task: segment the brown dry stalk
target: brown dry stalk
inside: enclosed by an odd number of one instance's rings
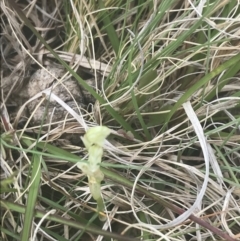
[[[224,240],[229,241],[237,241],[237,240],[226,233],[217,228],[213,226],[207,222],[197,217],[192,214],[192,215],[189,216],[189,219],[203,227],[209,230],[213,233],[223,238]],[[170,209],[174,212],[180,215],[184,213],[185,211],[177,206],[168,202],[161,198],[156,196],[148,191],[144,188],[139,186],[136,186],[136,190],[151,198],[165,207]],[[117,179],[118,174],[113,175],[113,171],[110,171],[104,168],[102,168],[102,170],[105,176],[106,177],[118,183],[126,186],[130,188],[132,188],[132,182],[122,177]]]

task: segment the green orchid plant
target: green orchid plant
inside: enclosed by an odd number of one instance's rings
[[[97,202],[98,213],[99,212],[103,212],[104,210],[104,205],[103,200],[101,194],[101,182],[104,178],[104,175],[100,169],[100,164],[102,160],[103,152],[103,145],[106,138],[111,132],[110,129],[104,126],[98,126],[90,128],[86,131],[86,134],[82,137],[81,138],[87,150],[88,150],[89,158],[87,163],[80,162],[76,165],[82,170],[82,172],[88,176],[88,179],[90,191],[93,197]],[[100,219],[103,220],[103,216],[99,216]]]

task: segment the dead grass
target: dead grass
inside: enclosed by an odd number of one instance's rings
[[[97,94],[104,98],[104,103],[99,100],[84,103],[76,99],[65,83],[73,76],[65,69],[63,76],[56,76],[49,69],[53,63],[59,65],[54,56],[23,22],[12,6],[11,2],[1,1],[1,59],[1,177],[2,183],[1,202],[2,210],[1,233],[3,240],[21,240],[25,222],[24,213],[18,204],[27,208],[33,173],[31,167],[34,155],[42,155],[41,178],[34,207],[43,215],[33,213],[34,218],[29,233],[32,240],[110,240],[111,232],[114,239],[124,240],[123,236],[113,236],[117,234],[126,235],[126,239],[177,241],[184,240],[240,240],[240,170],[240,118],[239,111],[240,105],[239,68],[236,63],[225,69],[224,64],[240,54],[239,35],[239,6],[227,1],[220,1],[208,14],[204,21],[198,27],[199,15],[204,14],[201,7],[204,1],[178,3],[179,2],[158,1],[74,1],[37,1],[16,3],[54,51],[85,81],[92,80],[91,85]],[[96,125],[107,125],[113,132],[106,144],[102,166],[115,173],[116,179],[105,173],[105,180],[102,185],[102,194],[105,201],[107,221],[103,224],[97,219],[96,204],[90,194],[86,177],[77,169],[71,153],[84,160],[88,157],[79,138],[87,128]],[[31,96],[25,94],[34,72],[39,69],[45,69],[52,78],[49,89],[41,89]],[[228,235],[226,239],[215,231],[201,226],[188,218],[190,213]],[[71,106],[53,91],[59,86],[65,88],[71,96]],[[186,211],[183,215],[159,204],[158,197]],[[132,129],[123,128],[120,121],[108,112],[107,106],[117,112]],[[156,199],[140,192],[138,185],[155,195]],[[42,107],[42,123],[33,122]],[[121,176],[132,182],[132,187],[122,184]],[[60,119],[53,119],[58,110],[65,113]],[[33,101],[37,102],[34,111],[27,108]],[[15,202],[11,209],[4,209],[8,202]],[[77,227],[81,224],[91,226],[91,230]],[[157,11],[160,5],[168,10],[163,13]],[[70,159],[61,160],[61,154]],[[102,233],[98,230],[106,230],[110,234]],[[55,101],[52,110],[50,99]],[[119,42],[113,40],[116,33]],[[38,143],[43,143],[41,147],[35,148]],[[196,30],[190,31],[196,23]],[[53,216],[56,220],[47,219]]]

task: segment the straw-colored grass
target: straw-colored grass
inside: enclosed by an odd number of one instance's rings
[[[90,1],[24,1],[2,0],[1,5],[1,149],[1,240],[39,241],[120,240],[208,241],[215,240],[240,240],[240,69],[240,4],[236,1],[205,0],[187,1],[164,0]],[[105,144],[101,169],[105,176],[101,189],[106,212],[99,214],[105,217],[105,223],[99,220],[95,202],[90,192],[87,178],[77,167],[77,162],[87,162],[88,156],[80,138],[88,128],[103,124],[112,130]],[[32,77],[40,68],[43,75],[38,80]],[[76,82],[78,87],[69,88],[70,81]],[[60,69],[60,76],[53,71],[51,66]],[[32,87],[33,82],[46,87]],[[50,76],[50,83],[46,83],[46,76]]]

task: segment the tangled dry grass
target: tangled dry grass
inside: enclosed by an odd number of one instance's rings
[[[1,178],[2,182],[1,203],[1,235],[3,240],[98,240],[148,240],[181,241],[240,240],[240,94],[240,47],[239,43],[240,29],[239,1],[167,1],[162,0],[148,1],[61,1],[1,1],[1,146]],[[87,128],[95,125],[107,125],[113,133],[106,143],[103,164],[105,179],[102,185],[102,192],[107,220],[104,224],[97,219],[96,204],[90,193],[86,177],[76,167],[76,161],[87,160],[87,154],[80,139]],[[52,76],[47,84],[45,76],[33,77],[39,69]],[[41,36],[37,36],[19,12],[20,9]],[[61,69],[60,75],[53,74],[51,65]],[[31,85],[34,81],[44,85],[39,90]],[[73,89],[69,88],[69,81],[77,83]],[[180,208],[184,213],[177,212],[172,207]],[[58,58],[68,64],[59,63]],[[74,91],[81,93],[79,97]]]

